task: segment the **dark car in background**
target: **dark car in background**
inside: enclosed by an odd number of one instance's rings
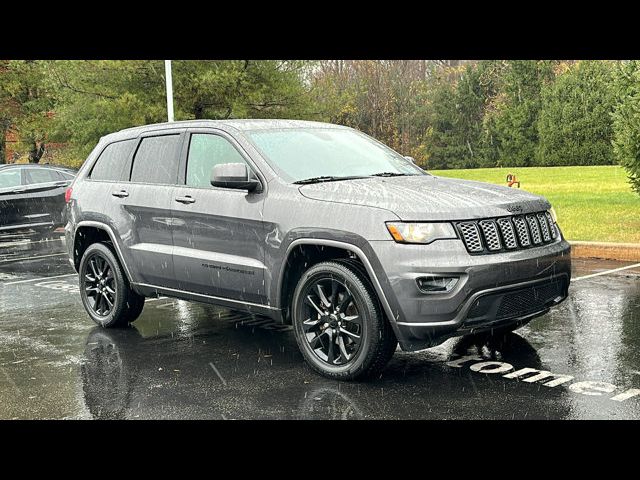
[[[27,230],[34,230],[44,237],[52,235],[55,229],[65,225],[65,192],[75,177],[76,171],[68,168],[50,165],[28,164],[8,164],[0,166],[0,236],[6,233]]]

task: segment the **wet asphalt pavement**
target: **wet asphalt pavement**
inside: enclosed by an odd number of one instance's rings
[[[631,264],[622,262],[575,259],[569,300],[499,342],[483,342],[465,338],[452,339],[438,347],[416,353],[397,352],[379,379],[365,382],[343,383],[322,378],[308,369],[297,349],[291,328],[274,324],[268,320],[207,305],[163,298],[147,300],[143,313],[131,329],[105,330],[95,326],[84,311],[78,294],[77,277],[67,260],[62,239],[43,241],[17,236],[0,240],[0,419],[89,419],[93,418],[134,419],[592,419],[640,419],[640,267],[584,278],[579,278]],[[541,375],[526,368],[550,373]]]

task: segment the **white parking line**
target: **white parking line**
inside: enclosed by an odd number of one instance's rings
[[[76,273],[72,273],[70,274],[66,274],[54,276],[36,278],[23,280],[4,283],[4,285],[12,285],[24,283],[33,282],[41,280],[46,280],[50,279],[66,277],[71,276],[75,276],[78,274]]]
[[[209,364],[215,372],[222,382],[225,387],[227,384],[226,380],[225,380],[216,367],[213,363],[214,362],[209,362]]]
[[[574,278],[571,280],[572,282],[595,277],[612,273],[629,269],[636,268],[640,267],[640,263],[635,264],[622,267],[592,274],[587,275],[580,277]]]
[[[64,256],[69,255],[66,253],[60,253],[56,254],[52,254],[37,256],[27,257],[17,258],[13,258],[2,260],[0,260],[0,263],[4,263],[20,261],[29,261],[37,259],[51,257],[60,256]]]

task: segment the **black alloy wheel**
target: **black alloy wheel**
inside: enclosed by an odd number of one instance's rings
[[[361,345],[363,332],[362,319],[360,315],[353,295],[342,281],[332,276],[318,278],[307,287],[305,294],[303,316],[307,318],[302,323],[307,342],[315,354],[323,361],[331,365],[343,365],[353,359],[358,352]]]
[[[112,311],[116,300],[116,291],[115,280],[112,266],[106,258],[99,253],[94,253],[87,259],[88,267],[87,271],[83,272],[84,278],[84,287],[90,306],[95,313],[100,316],[106,316]]]
[[[363,268],[346,258],[316,264],[303,273],[293,294],[292,305],[292,319],[296,340],[303,356],[311,368],[326,377],[342,380],[351,380],[363,377],[370,377],[380,374],[396,349],[397,341],[392,328],[383,312],[375,290]]]
[[[94,243],[87,248],[82,257],[79,268],[79,285],[82,302],[87,312],[94,322],[101,326],[106,328],[126,326],[137,319],[143,310],[145,298],[134,291],[131,287],[118,259],[109,245],[102,243]]]

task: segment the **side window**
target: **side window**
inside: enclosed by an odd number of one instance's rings
[[[58,171],[58,175],[60,176],[61,180],[72,180],[74,179],[74,175],[71,174],[66,172]]]
[[[210,187],[211,173],[214,166],[223,163],[246,163],[244,159],[232,144],[228,140],[221,136],[213,134],[192,134],[190,142],[187,163],[186,185],[197,187]]]
[[[176,180],[178,168],[178,158],[180,143],[180,135],[177,134],[173,135],[168,135],[143,138],[138,149],[134,159],[131,177],[132,182],[167,184],[174,184]]]
[[[59,181],[59,178],[54,170],[46,168],[26,168],[26,184],[31,185],[45,183],[50,183],[54,182]]]
[[[9,188],[16,187],[21,185],[21,173],[20,168],[10,168],[8,169],[0,170],[0,188]]]
[[[102,151],[90,174],[90,179],[101,181],[121,181],[123,178],[123,170],[136,143],[136,139],[131,139],[110,144]],[[128,173],[124,177],[128,177]]]

